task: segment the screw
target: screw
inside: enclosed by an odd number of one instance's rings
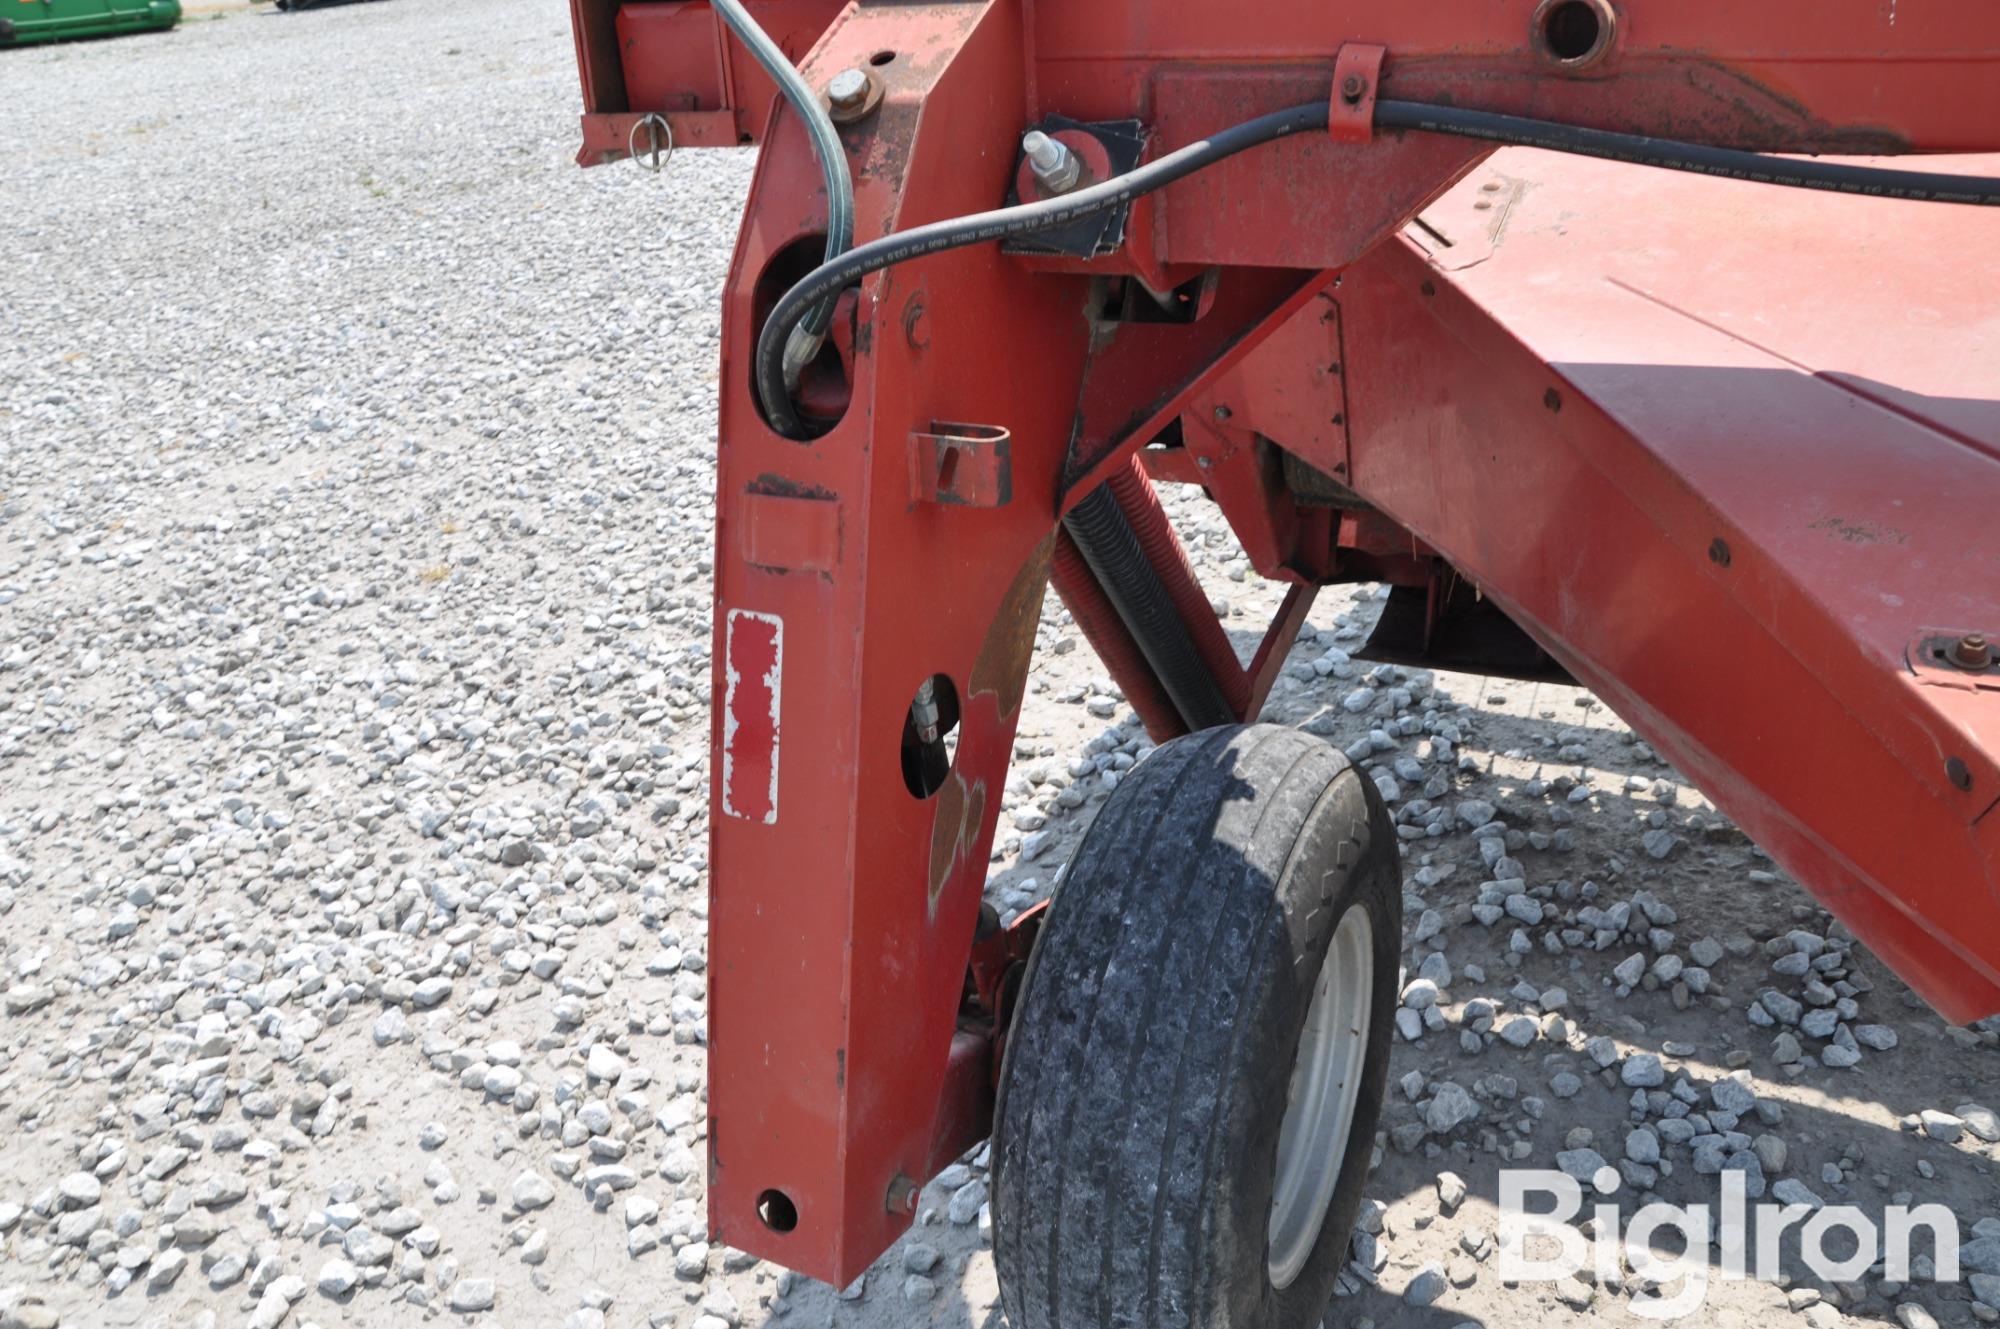
[[[1963,635],[1955,644],[1952,651],[1953,663],[1964,669],[1978,670],[1990,667],[1994,661],[1994,651],[1987,638],[1980,633]]]
[[[857,68],[848,68],[831,77],[826,87],[828,99],[832,107],[844,110],[853,110],[865,102],[869,89],[868,74]]]
[[[1351,74],[1344,79],[1342,86],[1342,95],[1344,100],[1351,104],[1358,102],[1366,89],[1366,82],[1358,75]]]
[[[889,1212],[905,1214],[914,1212],[917,1206],[920,1188],[914,1181],[904,1174],[898,1173],[892,1180],[889,1186],[886,1199],[886,1207]]]
[[[1038,130],[1030,130],[1023,138],[1022,147],[1036,181],[1051,195],[1061,194],[1073,189],[1080,180],[1082,168],[1080,160],[1066,145]]]

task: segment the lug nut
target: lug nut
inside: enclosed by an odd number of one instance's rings
[[[830,105],[836,109],[851,110],[859,107],[866,101],[869,90],[868,75],[860,69],[850,68],[838,73],[831,78],[826,86],[826,92]]]
[[[1965,669],[1978,670],[1990,667],[1994,661],[1994,651],[1987,638],[1981,634],[1968,634],[1961,637],[1955,644],[1952,651],[1952,659],[1955,664]]]
[[[1031,130],[1023,138],[1022,147],[1036,181],[1050,194],[1063,194],[1074,188],[1081,177],[1081,161],[1066,145],[1038,130]]]

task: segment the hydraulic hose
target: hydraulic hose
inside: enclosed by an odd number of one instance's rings
[[[795,284],[777,303],[760,332],[755,359],[757,396],[773,429],[790,438],[806,436],[786,375],[788,341],[808,317],[824,320],[841,291],[868,274],[908,260],[956,248],[1061,227],[1084,216],[1119,206],[1230,156],[1289,135],[1328,126],[1328,104],[1315,102],[1270,113],[1197,141],[1122,175],[1066,195],[909,228],[833,257]],[[2000,204],[2000,180],[1789,158],[1555,123],[1493,112],[1400,101],[1380,101],[1373,119],[1377,128],[1439,133],[1775,185],[1922,201],[1983,205]]]
[[[1481,139],[1509,145],[1533,147],[1653,167],[1782,186],[1918,201],[1981,205],[2000,205],[2000,180],[1792,158],[1555,123],[1488,111],[1404,101],[1379,101],[1374,110],[1374,125],[1379,129],[1404,129]]]
[[[854,216],[853,190],[846,155],[830,118],[813,91],[775,42],[768,36],[738,0],[712,0],[724,22],[776,84],[805,127],[821,170],[828,201],[828,219],[823,262],[830,262],[846,251],[852,239]],[[797,317],[781,350],[787,395],[796,387],[800,371],[817,354],[830,325],[838,290]]]
[[[783,350],[792,326],[809,310],[837,297],[840,291],[869,273],[927,254],[1063,226],[1079,218],[1123,204],[1234,154],[1288,135],[1328,126],[1328,104],[1315,102],[1267,114],[1181,148],[1125,174],[1058,197],[914,227],[859,246],[813,271],[788,290],[774,307],[760,334],[756,355],[758,395],[771,426],[782,435],[798,439],[805,433],[782,374]]]

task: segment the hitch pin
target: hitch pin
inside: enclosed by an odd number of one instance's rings
[[[634,122],[628,134],[628,156],[639,166],[654,173],[661,172],[674,155],[675,143],[670,123],[659,113],[648,113]],[[647,137],[646,148],[642,151],[639,140],[642,129]]]

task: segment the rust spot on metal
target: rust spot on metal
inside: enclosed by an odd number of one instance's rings
[[[1907,544],[1909,536],[1896,528],[1863,521],[1854,521],[1838,516],[1828,516],[1810,524],[1809,529],[1824,531],[1844,542],[1856,544]]]
[[[983,781],[967,782],[960,767],[955,763],[950,774],[938,795],[933,819],[928,877],[927,906],[933,919],[944,888],[956,867],[969,856],[982,828],[987,794]]]
[[[1615,78],[1590,77],[1564,81],[1579,123],[1601,120],[1643,124],[1657,137],[1758,151],[1896,155],[1910,150],[1904,136],[1888,128],[1829,124],[1797,99],[1763,85],[1722,61],[1703,61],[1690,51],[1671,61],[1620,61]],[[1410,56],[1386,68],[1378,95],[1386,98],[1484,106],[1528,115],[1547,94],[1550,67],[1543,58],[1525,52],[1519,57],[1472,58],[1455,54]]]
[[[1025,691],[1027,669],[1048,581],[1054,540],[1052,531],[1025,560],[997,608],[968,679],[964,725],[980,724],[989,714],[1001,724],[1010,724],[1019,711]],[[955,871],[971,861],[985,824],[987,788],[983,779],[968,780],[964,774],[963,746],[971,736],[961,734],[961,756],[936,797],[931,836],[928,879],[928,905],[933,918],[943,891]],[[982,702],[991,697],[994,709],[989,713]]]
[[[1918,681],[1927,685],[1974,692],[2000,692],[2000,650],[1996,650],[1994,637],[1984,632],[1955,629],[1927,629],[1918,633],[1906,647],[1905,659]]]
[[[758,476],[746,486],[746,492],[794,498],[833,500],[838,497],[835,492],[820,486],[804,483],[775,473],[767,472]]]
[[[1025,691],[1027,666],[1048,582],[1054,537],[1052,531],[1027,558],[1001,601],[969,677],[968,685],[973,697],[989,692],[996,697],[998,714],[1003,721],[1011,720],[1018,712]]]

